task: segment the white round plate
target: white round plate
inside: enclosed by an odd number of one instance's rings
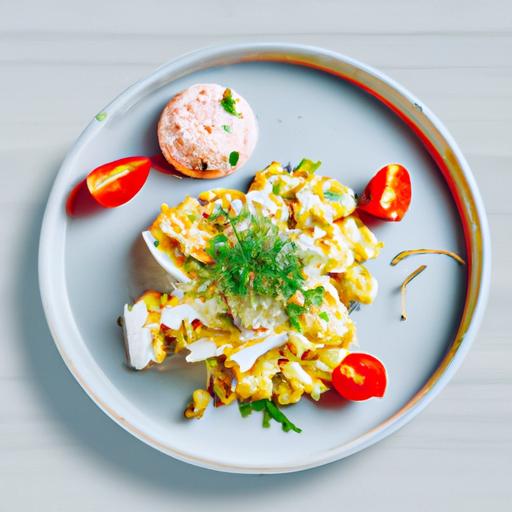
[[[490,257],[488,228],[480,196],[465,160],[444,127],[422,102],[383,74],[352,59],[319,48],[282,44],[248,44],[201,50],[163,66],[121,94],[85,130],[65,158],[50,195],[42,229],[40,247],[40,286],[47,319],[58,349],[73,375],[96,403],[114,420],[144,442],[178,459],[217,470],[245,473],[273,473],[297,471],[334,461],[362,449],[392,433],[418,413],[449,380],[468,350],[482,316],[489,283]],[[303,157],[323,161],[320,174],[331,175],[359,192],[377,170],[389,162],[400,162],[410,170],[413,184],[413,205],[401,223],[374,223],[371,228],[386,245],[380,257],[368,265],[381,286],[376,303],[352,314],[357,326],[360,350],[374,354],[386,363],[390,382],[385,399],[348,404],[331,393],[317,404],[305,399],[285,410],[290,419],[304,430],[301,434],[284,433],[277,424],[263,430],[258,414],[242,419],[236,406],[208,410],[202,421],[185,421],[181,415],[193,389],[203,384],[203,366],[176,367],[168,371],[133,372],[125,366],[122,338],[116,322],[124,304],[152,284],[156,269],[139,235],[155,217],[162,202],[176,204],[186,195],[217,186],[245,189],[254,173],[273,160],[296,163]],[[126,206],[78,218],[68,218],[64,206],[71,188],[96,166],[125,156],[158,154],[156,123],[163,106],[178,91],[197,82],[214,82],[232,87],[247,99],[259,118],[260,138],[254,155],[242,170],[219,181],[180,179],[153,170],[142,191]],[[392,268],[388,263],[398,251],[420,247],[450,249],[464,256],[468,263],[464,268],[445,256],[414,257]],[[409,286],[409,321],[400,322],[399,284],[421,262],[429,268]]]

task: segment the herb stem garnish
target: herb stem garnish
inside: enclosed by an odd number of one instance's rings
[[[225,111],[234,116],[241,118],[241,113],[236,111],[236,100],[233,98],[231,89],[226,88],[220,101],[221,106],[223,107]]]
[[[228,238],[226,234],[219,234],[212,238],[206,251],[215,262],[205,268],[208,272],[210,281],[216,283],[223,294],[242,296],[252,293],[263,296],[290,298],[303,284],[302,265],[296,254],[296,246],[292,241],[281,236],[278,228],[267,218],[261,215],[254,215],[244,208],[238,215],[232,216],[221,207],[208,220],[212,222],[218,222],[220,218],[226,219],[232,229],[232,236]]]
[[[302,430],[291,422],[286,416],[278,407],[274,402],[268,399],[262,399],[251,402],[239,402],[239,409],[242,417],[247,417],[254,411],[263,412],[262,426],[265,428],[270,428],[270,420],[273,419],[282,425],[282,430],[286,432],[293,431],[300,434]]]
[[[404,259],[408,257],[413,255],[424,254],[439,254],[448,256],[452,258],[462,265],[465,265],[465,260],[455,253],[451,251],[444,250],[424,249],[416,249],[414,250],[407,250],[403,251],[398,254],[391,260],[390,265],[394,266]]]
[[[246,207],[235,217],[222,208],[218,208],[207,220],[223,225],[228,223],[231,229],[215,236],[211,239],[206,251],[213,260],[213,264],[202,267],[200,278],[203,282],[201,286],[209,287],[213,285],[227,298],[249,296],[249,298],[257,296],[270,297],[280,301],[284,306],[291,325],[300,332],[301,328],[299,317],[311,306],[320,306],[323,300],[324,290],[321,286],[308,290],[303,289],[305,278],[302,271],[303,265],[297,254],[297,248],[295,243],[282,234],[277,226],[268,218],[260,214],[251,214]],[[297,291],[304,299],[301,304],[287,303]]]
[[[409,283],[417,276],[424,271],[427,267],[426,265],[422,265],[406,277],[402,284],[400,288],[401,294],[401,320],[404,321],[407,319],[406,306],[406,288]]]

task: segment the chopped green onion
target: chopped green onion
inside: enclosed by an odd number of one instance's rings
[[[278,407],[275,403],[268,399],[262,399],[251,402],[239,402],[239,409],[242,417],[246,417],[250,415],[252,411],[263,412],[263,418],[262,425],[265,429],[270,427],[270,420],[272,419],[281,424],[282,430],[286,432],[293,431],[300,434],[302,430],[292,423]]]

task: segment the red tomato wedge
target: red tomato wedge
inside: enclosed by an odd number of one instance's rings
[[[378,218],[389,221],[399,221],[403,218],[409,207],[411,200],[411,182],[409,174],[405,167],[399,164],[389,164],[382,168],[369,182],[359,200],[358,209]]]
[[[86,179],[87,187],[90,193],[97,202],[102,206],[108,208],[113,208],[124,204],[131,200],[140,190],[146,181],[148,177],[151,166],[151,161],[148,157],[137,156],[120,159],[103,165],[98,167],[89,173]]]
[[[376,358],[368,354],[360,353],[351,353],[344,358],[339,366],[333,370],[332,377],[332,382],[334,387],[339,394],[347,400],[358,401],[366,400],[372,397],[383,397],[386,389],[387,381],[386,370],[382,363]]]

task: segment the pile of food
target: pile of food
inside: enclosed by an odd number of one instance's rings
[[[377,281],[363,265],[366,260],[377,257],[382,245],[355,212],[356,202],[354,192],[336,180],[315,174],[318,164],[305,159],[292,171],[275,162],[256,174],[247,193],[226,189],[214,189],[201,193],[198,198],[188,197],[174,208],[162,204],[161,212],[144,237],[151,251],[165,253],[164,267],[180,280],[174,290],[147,291],[135,304],[125,307],[123,323],[130,365],[139,370],[161,363],[168,357],[182,352],[189,363],[204,361],[208,374],[206,388],[195,391],[185,416],[200,418],[212,397],[215,405],[270,400],[282,405],[295,403],[305,394],[316,400],[332,385],[333,372],[346,357],[357,336],[348,309],[352,303],[371,303],[377,294]]]

